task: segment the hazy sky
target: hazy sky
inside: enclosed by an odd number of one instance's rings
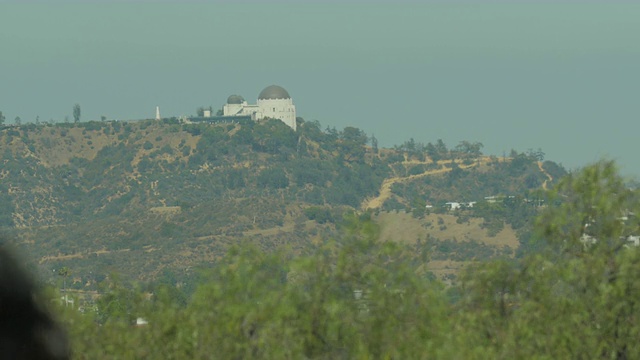
[[[221,108],[229,94],[239,93],[253,104],[260,90],[271,84],[283,85],[291,94],[300,117],[338,128],[356,126],[377,137],[381,145],[392,146],[413,137],[416,141],[433,142],[441,138],[452,147],[461,140],[482,141],[486,153],[501,155],[504,151],[542,148],[549,158],[573,169],[604,156],[618,160],[626,174],[639,175],[640,111],[640,4],[555,2],[417,1],[400,4],[358,1],[331,4],[282,2],[272,3],[135,3],[97,1],[93,3],[42,1],[26,4],[0,2],[0,109],[11,123],[17,115],[27,121],[71,118],[73,104],[80,103],[84,120],[106,116],[111,119],[152,118],[158,105],[164,117],[193,114],[198,106]]]

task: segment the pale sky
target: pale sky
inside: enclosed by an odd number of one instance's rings
[[[194,114],[198,106],[221,108],[229,94],[238,93],[254,104],[261,89],[275,83],[289,90],[300,117],[340,129],[352,125],[376,136],[383,147],[413,139],[431,143],[441,138],[452,147],[462,140],[483,142],[485,153],[501,155],[513,148],[520,151],[541,148],[549,158],[573,169],[606,156],[619,161],[624,173],[640,176],[640,162],[637,158],[640,128],[640,3],[532,2],[434,1],[395,3],[352,1],[348,4],[308,2],[179,3],[174,1],[130,3],[41,1],[22,4],[0,0],[0,109],[11,123],[17,115],[25,122],[71,117],[73,104],[80,103],[84,121],[105,115],[110,119],[152,118],[158,105],[164,117]]]

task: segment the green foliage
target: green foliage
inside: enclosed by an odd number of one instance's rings
[[[566,171],[563,167],[552,161],[548,160],[543,162],[542,166],[545,171],[554,179],[559,179],[568,174],[567,173]]]
[[[640,354],[640,348],[635,344],[640,328],[633,319],[638,308],[637,298],[640,291],[640,284],[633,273],[640,271],[640,254],[636,248],[627,248],[627,237],[640,229],[637,217],[624,215],[638,212],[640,205],[637,194],[626,189],[612,162],[600,162],[564,179],[551,195],[552,205],[546,209],[539,219],[537,227],[538,233],[548,246],[540,253],[527,256],[520,264],[496,263],[485,264],[469,272],[464,282],[462,310],[465,315],[460,325],[478,335],[471,343],[472,348],[494,357],[603,358],[637,358]]]
[[[13,214],[15,210],[15,206],[12,198],[7,192],[6,186],[0,185],[0,227],[5,228],[14,226]]]
[[[323,237],[336,236],[335,223],[342,213],[359,209],[368,200],[376,197],[385,179],[415,175],[443,167],[423,157],[421,144],[410,140],[405,149],[417,151],[405,162],[406,153],[383,148],[377,155],[367,145],[368,135],[356,128],[321,130],[319,122],[299,120],[299,130],[295,132],[277,120],[236,124],[182,124],[174,119],[123,122],[99,121],[52,125],[47,128],[31,124],[4,129],[0,134],[4,188],[0,190],[0,225],[16,234],[27,250],[43,262],[42,269],[73,265],[77,288],[96,289],[95,277],[104,277],[117,268],[127,280],[142,279],[152,281],[166,270],[174,271],[176,283],[192,288],[193,280],[187,271],[176,271],[219,259],[239,238],[248,238],[264,251],[271,251],[286,243],[298,254],[309,254],[319,244],[311,242]],[[509,171],[509,162],[485,165],[483,171],[453,166],[456,170],[441,176],[417,176],[414,181],[394,183],[392,197],[383,204],[383,210],[406,210],[419,218],[425,214],[425,204],[439,204],[459,198],[473,200],[475,195],[516,194],[526,198],[524,176],[539,170],[535,161],[529,159],[525,171],[514,177]],[[510,224],[521,233],[530,235],[531,213],[521,202],[487,214],[486,226]],[[446,157],[454,156],[441,141],[434,145]],[[470,209],[460,215],[467,218],[475,216]],[[468,255],[472,252],[458,251],[455,256]],[[438,205],[433,211],[446,211]],[[310,218],[317,220],[313,223],[303,221]]]
[[[266,188],[279,189],[285,188],[289,185],[289,181],[286,175],[282,169],[274,168],[269,168],[261,171],[257,178],[257,185],[262,188]]]
[[[247,179],[249,176],[247,169],[230,169],[228,172],[227,170],[224,180],[225,187],[232,190],[245,188]]]
[[[309,207],[303,211],[309,220],[314,220],[321,224],[329,222],[334,222],[335,220],[332,213],[330,208],[324,207]]]
[[[321,142],[325,141],[325,135],[322,130],[319,122],[317,120],[313,121],[302,122],[297,128],[297,130],[300,134],[300,136],[310,140],[314,142]]]
[[[430,255],[432,260],[442,260],[463,261],[471,259],[475,261],[485,261],[497,258],[504,258],[512,255],[512,250],[507,247],[498,248],[475,241],[459,241],[450,239],[440,240],[430,237],[423,243],[425,247],[431,251]]]
[[[368,140],[367,136],[362,130],[352,127],[345,127],[343,131],[340,133],[339,140],[337,143],[339,152],[345,161],[354,162],[361,162],[364,160],[365,146]]]
[[[486,249],[463,247],[457,242],[430,239],[424,244],[432,251],[378,241],[379,229],[368,213],[348,215],[338,225],[337,238],[325,242],[308,255],[297,255],[287,247],[267,253],[248,243],[234,248],[201,275],[201,282],[189,299],[176,286],[175,272],[164,272],[164,283],[146,289],[123,286],[115,277],[103,284],[101,297],[96,301],[96,311],[82,314],[61,308],[78,358],[305,358],[309,359],[394,358],[399,359],[444,358],[464,359],[575,358],[631,359],[640,357],[637,343],[640,327],[635,319],[640,308],[640,252],[626,240],[640,231],[638,192],[627,189],[612,163],[602,161],[562,180],[552,192],[535,228],[538,240],[545,244],[540,251],[515,260],[508,257],[468,266],[458,284],[446,289],[424,271],[425,258],[447,252],[474,251],[479,258]],[[501,211],[514,205],[508,201],[485,211]],[[131,326],[138,316],[150,321],[143,327]],[[308,213],[321,214],[318,207]]]
[[[233,250],[213,268],[188,302],[173,287],[165,285],[156,289],[147,301],[141,291],[124,288],[116,281],[105,285],[104,293],[98,301],[96,314],[66,314],[76,352],[81,357],[137,358],[142,357],[175,359],[220,357],[226,358],[419,358],[436,351],[448,333],[444,301],[438,285],[416,275],[406,262],[406,251],[392,243],[377,243],[377,226],[370,221],[351,217],[341,226],[345,235],[340,240],[329,243],[313,255],[293,258],[287,250],[268,254],[251,247],[244,246]],[[148,320],[149,325],[138,328],[131,326],[137,316]]]
[[[80,121],[81,117],[81,109],[80,105],[76,103],[73,107],[73,113],[74,123],[78,123]]]
[[[297,140],[297,137],[294,131],[280,120],[271,119],[264,122],[256,124],[253,129],[253,139],[251,144],[254,150],[271,154],[278,154],[282,153],[293,152],[295,148]]]
[[[336,169],[335,165],[329,161],[325,161],[313,159],[305,159],[293,160],[290,166],[292,169],[292,175],[294,180],[298,186],[303,186],[307,184],[310,184],[318,186],[324,186],[328,181],[333,180]]]
[[[109,127],[109,123],[100,122],[96,121],[87,121],[89,122],[77,123],[76,126],[83,128],[87,131],[99,131],[105,129]]]
[[[461,158],[476,158],[482,155],[481,148],[482,150],[483,144],[479,142],[462,141],[455,147],[454,152]]]

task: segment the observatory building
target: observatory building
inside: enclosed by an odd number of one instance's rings
[[[296,129],[296,111],[289,93],[282,87],[275,85],[271,85],[262,90],[258,97],[257,104],[248,104],[246,100],[240,95],[232,95],[228,97],[227,102],[223,108],[223,117],[245,117],[250,116],[253,121],[269,118],[279,119],[295,131]]]

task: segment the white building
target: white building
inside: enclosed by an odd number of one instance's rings
[[[281,120],[295,131],[296,129],[296,111],[291,98],[287,91],[282,87],[275,85],[271,85],[260,92],[256,105],[248,104],[246,100],[240,95],[230,95],[226,103],[223,108],[223,116],[251,116],[251,119],[255,121],[267,118],[272,118]]]
[[[450,210],[456,210],[461,208],[462,206],[462,204],[458,202],[447,202],[446,201],[445,206],[449,207]]]

